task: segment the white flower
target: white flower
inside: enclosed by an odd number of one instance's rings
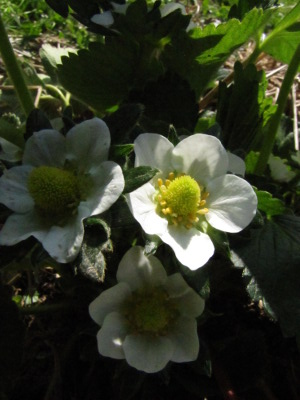
[[[111,11],[105,11],[99,14],[96,14],[92,16],[91,21],[96,24],[103,26],[106,28],[108,28],[114,23],[114,19]]]
[[[156,372],[164,368],[169,361],[178,362],[186,362],[196,360],[199,350],[196,317],[202,313],[204,308],[204,300],[191,288],[187,284],[179,273],[168,276],[159,260],[153,256],[145,257],[142,248],[137,246],[130,249],[124,256],[119,265],[117,273],[118,284],[100,294],[89,306],[89,312],[94,321],[102,327],[97,334],[98,350],[104,356],[119,359],[124,359],[134,368],[150,373]]]
[[[162,18],[166,17],[166,16],[175,11],[178,9],[180,10],[183,15],[187,15],[186,9],[183,4],[172,2],[171,2],[164,5],[160,8],[160,13]],[[191,20],[187,28],[186,27],[186,31],[188,31],[196,27],[197,25],[193,22]]]
[[[178,260],[184,265],[194,270],[205,264],[214,252],[214,246],[209,236],[203,232],[208,223],[213,227],[219,230],[233,233],[241,231],[250,223],[256,213],[257,203],[257,198],[253,189],[244,179],[227,173],[229,164],[227,152],[217,138],[203,134],[195,134],[183,140],[175,147],[164,137],[157,134],[146,133],[138,136],[134,145],[136,157],[134,166],[151,166],[159,169],[160,173],[149,182],[126,196],[132,213],[147,234],[160,236],[161,240],[172,247]]]
[[[55,259],[60,262],[68,262],[74,259],[80,250],[84,234],[83,219],[104,212],[117,200],[124,188],[124,179],[120,166],[113,162],[107,160],[110,143],[110,133],[106,124],[97,117],[77,125],[70,130],[65,137],[57,131],[49,129],[35,133],[28,139],[23,156],[23,165],[6,170],[0,180],[0,202],[15,212],[7,220],[0,233],[0,245],[13,245],[29,237],[33,236],[42,243],[46,251]]]
[[[282,159],[271,154],[268,161],[269,166],[271,174],[271,177],[275,180],[279,182],[288,182],[295,178],[296,174],[297,173],[293,172],[289,166],[285,164],[285,160]]]
[[[93,15],[91,19],[92,22],[105,27],[108,28],[114,23],[114,19],[112,11],[115,12],[113,13],[122,14],[126,14],[127,9],[130,4],[129,2],[125,4],[120,4],[113,2],[110,3],[114,9],[111,11],[105,11],[101,13]]]
[[[244,163],[243,159],[233,153],[227,152],[228,158],[228,171],[230,171],[230,172],[244,177],[245,176],[246,168],[245,161]]]

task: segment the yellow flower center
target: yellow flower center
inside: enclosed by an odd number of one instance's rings
[[[28,179],[28,189],[35,203],[36,208],[40,215],[56,224],[59,220],[67,218],[76,212],[80,199],[80,191],[78,179],[72,172],[54,167],[45,166],[41,166],[32,170]]]
[[[199,221],[199,215],[205,215],[209,210],[205,207],[206,203],[206,199],[210,193],[203,191],[204,188],[199,185],[195,179],[188,175],[180,174],[176,177],[174,172],[170,172],[166,180],[158,179],[158,193],[156,197],[157,205],[157,212],[162,216],[166,218],[170,224],[177,225],[182,225],[189,229],[196,223]]]
[[[135,333],[140,333],[154,335],[165,335],[167,332],[171,324],[177,316],[177,311],[173,303],[166,292],[161,288],[152,288],[150,289],[144,289],[133,293],[129,300],[125,303],[125,315],[129,323],[131,331]]]

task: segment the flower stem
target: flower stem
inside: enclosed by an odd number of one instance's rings
[[[278,98],[276,103],[277,107],[276,111],[270,120],[261,148],[260,153],[255,169],[255,174],[259,175],[263,174],[268,162],[269,157],[272,151],[278,129],[283,112],[286,104],[287,98],[298,70],[300,63],[300,44],[296,50],[293,56],[288,68],[282,84]]]
[[[10,42],[6,31],[4,25],[3,21],[0,13],[0,53],[2,56],[8,75],[11,80],[13,84],[22,107],[24,112],[26,116],[35,108],[33,100],[27,87],[24,78],[22,71],[19,65]]]

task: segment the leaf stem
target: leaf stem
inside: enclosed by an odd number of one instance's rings
[[[277,108],[271,119],[269,123],[268,128],[264,137],[259,156],[255,169],[255,174],[259,175],[263,174],[267,165],[269,157],[272,151],[278,129],[283,112],[286,104],[287,98],[298,70],[300,63],[300,44],[296,50],[293,56],[286,73],[284,78],[276,104],[277,104]]]
[[[0,53],[2,56],[8,75],[11,80],[13,84],[22,107],[24,112],[26,116],[35,108],[33,100],[29,91],[26,85],[22,71],[19,65],[10,42],[0,13]]]

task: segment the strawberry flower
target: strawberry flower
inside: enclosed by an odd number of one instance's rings
[[[239,232],[249,224],[255,215],[257,206],[257,198],[250,184],[240,177],[227,173],[229,166],[228,154],[218,139],[212,136],[201,134],[195,134],[186,138],[175,146],[166,138],[157,134],[146,133],[138,136],[135,142],[135,166],[150,166],[161,170],[152,180],[133,192],[127,195],[128,205],[133,215],[147,234],[160,236],[161,240],[172,247],[178,260],[190,269],[195,270],[204,265],[214,253],[214,246],[209,236],[206,232],[208,224],[217,230],[233,233]]]
[[[80,250],[84,233],[83,220],[90,216],[104,212],[118,199],[124,188],[124,179],[120,166],[113,162],[107,160],[110,143],[110,133],[105,123],[97,117],[74,126],[65,137],[57,131],[49,129],[36,132],[27,140],[23,156],[22,165],[6,170],[0,180],[0,203],[4,204],[14,212],[6,221],[0,233],[0,245],[13,245],[29,237],[33,236],[42,243],[46,251],[56,260],[63,263],[71,261],[75,258]]]
[[[125,254],[118,267],[117,276],[118,284],[102,292],[89,306],[89,311],[92,318],[101,328],[97,334],[98,350],[101,355],[117,359],[126,359],[129,365],[139,370],[149,373],[157,372],[164,368],[169,361],[178,362],[186,362],[196,360],[199,350],[199,343],[196,318],[204,311],[204,300],[191,288],[187,284],[179,272],[168,276],[159,260],[154,256],[144,256],[143,248],[137,246],[132,248]]]

